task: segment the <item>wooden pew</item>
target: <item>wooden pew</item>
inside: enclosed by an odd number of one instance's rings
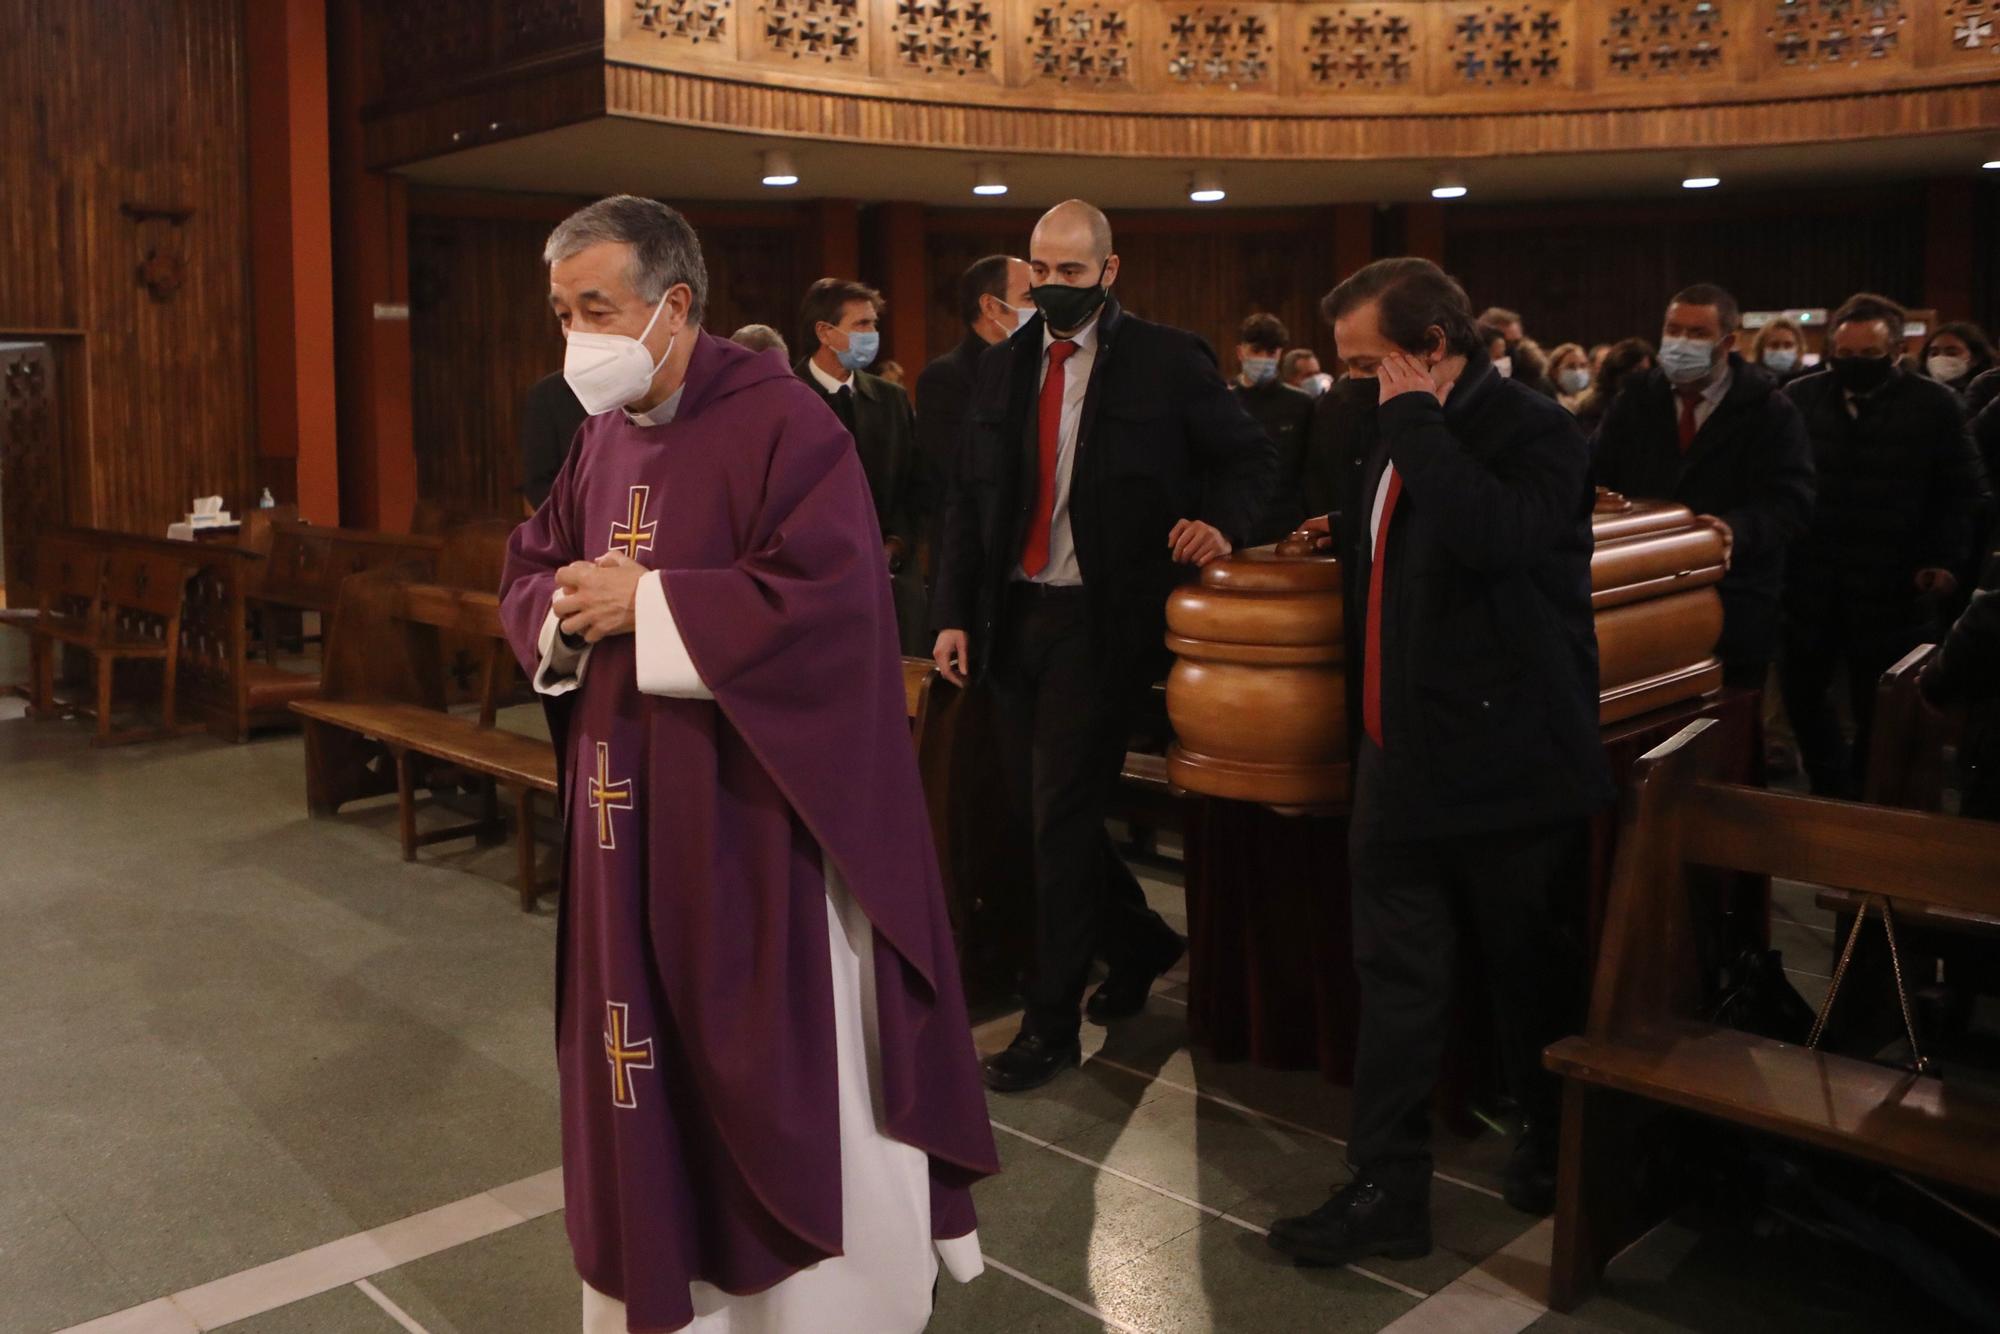
[[[55,664],[54,653],[45,647],[45,636],[61,628],[87,630],[98,614],[103,572],[103,549],[80,535],[56,533],[40,538],[35,545],[37,606],[0,610],[0,628],[13,628],[31,636],[29,700],[31,716],[49,720],[57,716],[54,704]]]
[[[263,613],[263,646],[266,663],[275,665],[275,612],[312,612],[321,615],[323,625],[334,610],[343,580],[350,575],[395,566],[410,566],[426,578],[434,576],[445,539],[305,524],[297,521],[273,521],[269,551],[261,574],[249,598]]]
[[[1551,1045],[1544,1062],[1564,1079],[1564,1106],[1550,1305],[1568,1311],[1594,1286],[1608,1259],[1644,1229],[1630,1186],[1639,1124],[1648,1104],[1669,1106],[1990,1195],[2000,1195],[2000,1101],[1978,1089],[1763,1038],[1704,1022],[1703,921],[1718,876],[1734,872],[1779,876],[1953,910],[1987,911],[2000,885],[2000,825],[1792,795],[1714,782],[1711,720],[1696,722],[1640,761],[1621,808],[1618,852],[1585,1033]]]
[[[497,594],[412,581],[408,569],[388,569],[353,576],[345,582],[328,631],[328,650],[318,698],[291,704],[304,721],[309,812],[330,817],[349,801],[393,791],[397,792],[403,859],[414,860],[418,846],[472,835],[483,840],[500,837],[506,828],[498,810],[498,787],[513,788],[519,900],[524,911],[532,911],[538,899],[533,844],[536,798],[557,791],[556,758],[547,741],[496,728],[495,715],[513,663],[499,619]],[[415,822],[417,789],[453,789],[468,774],[481,784],[482,813],[473,823],[420,833]],[[489,645],[476,718],[448,712],[446,644],[471,639]]]

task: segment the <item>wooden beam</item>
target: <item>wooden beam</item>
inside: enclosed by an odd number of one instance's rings
[[[333,267],[325,0],[273,0],[244,10],[248,99],[249,206],[257,223],[251,230],[252,323],[258,480],[281,503],[297,502],[302,518],[327,525],[340,519],[332,271]]]
[[[927,362],[928,271],[926,245],[926,209],[920,204],[899,202],[882,205],[880,212],[884,246],[883,292],[888,302],[888,321],[891,338],[885,356],[901,363],[911,383]]]
[[[335,4],[329,29],[335,350],[338,381],[340,516],[344,525],[407,533],[416,500],[416,468],[413,442],[408,273],[408,189],[403,179],[366,168],[361,111],[369,54],[358,6]]]

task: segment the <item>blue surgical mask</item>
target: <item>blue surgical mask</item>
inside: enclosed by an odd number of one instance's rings
[[[1708,375],[1713,367],[1716,344],[1712,341],[1675,337],[1664,337],[1659,347],[1657,361],[1669,380],[1676,384],[1690,384]]]
[[[880,338],[879,331],[852,331],[847,334],[848,348],[836,352],[837,361],[849,372],[857,372],[866,369],[875,360],[879,350]]]
[[[1790,371],[1798,364],[1799,352],[1795,347],[1766,349],[1762,355],[1762,362],[1768,369],[1781,374]]]
[[[1242,371],[1244,379],[1252,386],[1262,386],[1275,380],[1278,372],[1278,361],[1277,357],[1259,356],[1242,358]]]
[[[1581,394],[1590,384],[1590,371],[1583,367],[1572,366],[1565,368],[1557,374],[1558,386],[1564,392],[1573,395]]]

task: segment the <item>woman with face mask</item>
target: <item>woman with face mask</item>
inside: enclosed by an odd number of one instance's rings
[[[1770,373],[1782,386],[1813,369],[1805,364],[1805,347],[1802,333],[1797,325],[1788,318],[1780,317],[1771,320],[1759,329],[1753,340],[1749,361]]]
[[[1995,350],[1983,329],[1971,322],[1951,322],[1939,326],[1925,343],[1918,357],[1918,368],[1921,374],[1950,388],[1963,400],[1972,381],[1995,365]]]
[[[1579,406],[1592,381],[1589,355],[1580,344],[1571,342],[1560,345],[1550,354],[1548,373],[1557,391],[1557,401],[1574,415]]]

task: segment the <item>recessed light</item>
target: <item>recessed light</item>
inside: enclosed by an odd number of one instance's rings
[[[2000,158],[1996,158],[1982,163],[1982,169],[1987,170],[2000,170]]]
[[[1681,184],[1684,189],[1699,190],[1717,187],[1721,182],[1719,177],[1710,175],[1699,175],[1686,177]]]
[[[1226,198],[1226,192],[1222,185],[1220,173],[1212,169],[1205,169],[1194,172],[1190,180],[1188,196],[1191,202],[1202,203],[1218,202]]]
[[[976,179],[971,191],[976,195],[985,196],[1000,196],[1008,193],[1008,186],[998,164],[990,163],[981,165],[977,170]]]
[[[1434,199],[1445,200],[1463,198],[1469,193],[1467,187],[1461,184],[1441,184],[1431,189],[1431,195]]]
[[[766,150],[763,157],[762,183],[768,187],[788,187],[798,183],[799,179],[796,167],[788,153],[781,150]]]

